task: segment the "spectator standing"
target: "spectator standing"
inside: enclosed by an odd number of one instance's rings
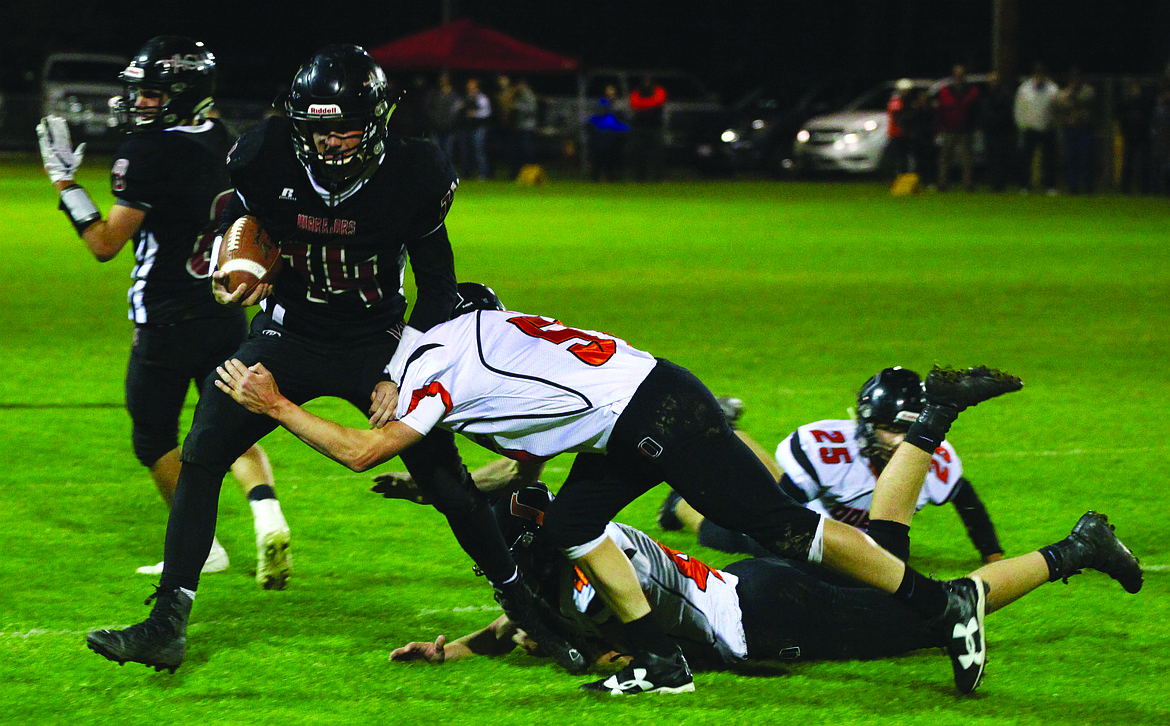
[[[664,88],[648,76],[643,78],[640,86],[632,91],[629,97],[629,104],[632,114],[631,124],[630,151],[636,181],[657,181],[662,179],[662,168],[664,108],[667,101],[667,94]]]
[[[1157,194],[1166,194],[1170,189],[1168,174],[1170,170],[1170,77],[1162,81],[1159,87],[1152,114],[1151,131],[1151,190]]]
[[[428,93],[426,103],[426,116],[431,138],[445,153],[449,159],[454,159],[456,133],[462,114],[464,100],[454,89],[448,74],[444,73],[439,76],[437,87]]]
[[[918,89],[911,94],[908,107],[903,110],[901,122],[902,132],[906,137],[911,156],[910,163],[912,169],[919,174],[921,184],[929,188],[935,188],[935,178],[937,147],[935,143],[934,122],[934,111],[931,99],[926,89]]]
[[[463,174],[470,174],[473,169],[479,180],[487,180],[489,169],[487,150],[489,127],[492,115],[492,104],[487,95],[480,89],[479,80],[473,77],[466,81],[461,130],[459,136],[460,160]]]
[[[1096,92],[1094,88],[1085,81],[1079,69],[1074,68],[1070,73],[1068,84],[1057,97],[1056,108],[1063,134],[1068,188],[1071,194],[1089,193],[1093,192],[1093,157]]]
[[[1153,114],[1153,97],[1137,80],[1127,84],[1117,111],[1119,129],[1123,142],[1123,158],[1121,184],[1122,191],[1131,194],[1145,194],[1149,192],[1150,173],[1151,129]]]
[[[516,178],[523,166],[534,163],[535,159],[534,141],[539,119],[539,100],[525,78],[518,78],[515,83],[515,91],[513,95],[513,133],[510,160],[511,165],[510,178]]]
[[[965,66],[954,65],[950,82],[939,91],[936,108],[938,129],[941,142],[939,154],[938,188],[944,191],[949,184],[950,170],[957,153],[964,186],[969,192],[973,187],[972,166],[972,142],[979,92],[978,88],[967,81]]]
[[[1017,91],[1014,104],[1015,121],[1021,135],[1021,192],[1026,193],[1031,190],[1034,158],[1038,150],[1041,154],[1041,181],[1051,196],[1057,193],[1054,184],[1057,152],[1053,125],[1054,105],[1060,92],[1057,86],[1048,76],[1043,63],[1035,63],[1031,76],[1020,85]]]
[[[489,138],[489,175],[494,177],[498,169],[512,166],[515,153],[515,98],[516,88],[509,75],[499,73],[496,78],[496,92],[491,98],[491,124]]]
[[[1014,166],[1017,135],[1013,113],[1014,93],[1010,87],[1004,84],[997,73],[993,72],[988,75],[988,86],[980,101],[977,115],[979,127],[983,134],[986,157],[987,179],[991,189],[996,192],[1004,191],[1009,174],[1014,170]]]
[[[590,117],[588,130],[591,156],[591,172],[593,181],[598,182],[604,177],[612,182],[620,180],[622,175],[622,159],[624,155],[626,142],[631,127],[624,121],[618,93],[615,86],[607,84],[603,96],[599,99],[597,112]]]
[[[909,138],[902,126],[902,117],[910,99],[909,95],[913,87],[912,81],[906,77],[896,82],[894,91],[887,104],[889,147],[892,163],[892,170],[895,176],[913,171],[910,164],[912,157]]]

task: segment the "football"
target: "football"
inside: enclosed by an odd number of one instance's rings
[[[227,290],[234,291],[241,283],[246,285],[245,298],[256,284],[271,282],[277,275],[281,266],[280,247],[270,237],[254,216],[246,215],[236,220],[226,232],[220,245],[216,268],[228,273]]]

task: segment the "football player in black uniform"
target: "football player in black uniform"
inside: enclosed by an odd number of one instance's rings
[[[394,107],[383,72],[363,48],[335,44],[321,49],[299,69],[283,102],[284,117],[271,118],[246,133],[230,152],[228,165],[236,191],[220,229],[243,214],[254,215],[280,247],[284,267],[273,283],[227,291],[225,274],[213,272],[215,295],[231,307],[263,301],[244,346],[227,357],[265,365],[291,399],[301,403],[322,396],[341,397],[368,414],[371,426],[383,426],[394,414],[398,396],[389,373],[404,365],[395,351],[450,315],[458,300],[452,250],[444,222],[459,181],[449,160],[430,141],[388,135],[387,123]],[[97,631],[88,636],[89,647],[112,660],[137,662],[174,671],[183,660],[186,626],[202,560],[212,542],[220,487],[229,463],[278,425],[270,417],[249,413],[208,381],[183,448],[183,464],[166,536],[165,565],[149,619],[124,631]],[[587,666],[578,652],[543,626],[552,613],[537,614],[539,602],[523,582],[484,497],[473,485],[450,432],[436,430],[402,458],[414,477],[449,522],[459,542],[490,580],[504,609],[528,627],[542,633],[551,655],[576,672]],[[408,256],[419,294],[407,323],[402,283]]]
[[[209,263],[217,205],[226,202],[230,181],[224,160],[231,141],[223,124],[206,116],[212,105],[216,73],[215,58],[202,44],[180,36],[159,36],[147,42],[120,75],[127,93],[117,101],[116,113],[129,136],[116,152],[110,179],[116,202],[106,220],[73,177],[83,158],[84,143],[74,150],[64,118],[46,117],[37,128],[45,168],[60,193],[61,206],[98,262],[110,261],[133,239],[135,262],[129,294],[129,316],[135,327],[125,386],[127,408],[133,422],[132,447],[169,506],[172,502],[180,469],[179,416],[190,382],[199,383],[243,341],[247,331],[244,311],[218,306],[211,292]],[[289,533],[273,490],[272,472],[262,448],[255,446],[242,448],[228,463],[251,502],[260,549],[258,579],[282,566],[265,555],[274,542],[287,547]],[[195,565],[207,573],[226,569],[228,556],[214,539]],[[157,575],[163,568],[161,563],[137,571]]]

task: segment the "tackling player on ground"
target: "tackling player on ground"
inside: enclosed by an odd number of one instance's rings
[[[757,456],[734,435],[712,393],[688,371],[604,333],[574,329],[550,318],[505,311],[490,288],[466,283],[459,288],[465,303],[450,322],[437,325],[415,342],[406,361],[391,371],[401,390],[396,419],[376,430],[357,430],[314,416],[281,394],[266,367],[231,359],[219,369],[219,387],[253,412],[267,414],[318,451],[356,471],[364,471],[409,450],[436,429],[456,431],[493,450],[519,460],[544,460],[565,452],[577,454],[566,481],[544,517],[543,537],[576,563],[622,623],[623,638],[635,655],[620,677],[625,693],[690,691],[694,686],[684,656],[652,619],[650,608],[629,561],[604,530],[614,515],[640,495],[665,480],[706,515],[726,527],[749,534],[776,556],[817,563],[891,594],[930,621],[935,644],[947,647],[959,691],[972,692],[982,676],[985,591],[977,577],[942,583],[919,574],[858,530],[805,508],[783,493]],[[907,435],[907,442],[934,452],[960,410],[1023,386],[1016,377],[983,368],[964,372],[935,370],[927,380],[927,405]],[[582,685],[585,690],[613,692],[606,681]]]
[[[111,261],[132,239],[135,262],[129,294],[129,316],[135,326],[125,385],[126,406],[133,422],[132,439],[135,455],[147,469],[169,508],[173,501],[180,468],[179,416],[192,381],[198,386],[246,337],[247,323],[244,311],[218,306],[211,292],[209,265],[216,216],[231,189],[224,160],[231,142],[223,124],[206,116],[212,107],[216,73],[215,57],[200,43],[181,36],[157,36],[146,43],[119,77],[127,90],[114,107],[121,128],[130,135],[115,153],[110,182],[116,201],[106,220],[73,176],[82,163],[85,143],[73,148],[66,120],[48,116],[37,127],[44,167],[61,195],[61,207],[97,261]],[[287,548],[290,534],[275,496],[272,471],[263,449],[250,445],[226,461],[252,506],[258,550],[257,580],[266,588],[271,579],[282,581],[286,557],[273,558],[274,548]],[[197,563],[205,573],[227,569],[228,555],[215,539]],[[141,574],[160,574],[162,562],[137,569]]]
[[[228,164],[236,192],[220,230],[243,214],[254,215],[280,248],[284,267],[273,283],[226,291],[224,272],[213,273],[216,298],[230,306],[262,304],[252,323],[251,335],[232,357],[272,372],[290,398],[299,404],[323,396],[341,397],[368,415],[371,427],[383,426],[394,413],[398,394],[385,371],[388,362],[396,366],[422,332],[447,319],[458,298],[452,250],[445,222],[458,181],[449,160],[429,141],[388,135],[387,123],[394,106],[383,71],[361,47],[333,44],[318,51],[297,72],[281,107],[286,117],[271,118],[246,133],[231,151]],[[183,465],[167,530],[164,567],[150,618],[125,630],[91,632],[86,643],[99,654],[118,662],[133,661],[174,671],[185,656],[186,626],[199,579],[199,567],[213,540],[221,481],[231,461],[278,425],[271,418],[246,411],[209,382],[204,390],[182,453]],[[547,647],[564,667],[578,671],[586,666],[579,653],[542,628],[537,599],[522,581],[484,498],[471,483],[450,431],[435,429],[402,457],[415,479],[447,519],[457,539],[490,580],[504,609],[527,626],[541,631]],[[408,257],[419,292],[408,323],[403,320],[408,306],[401,289]]]
[[[832,659],[867,659],[891,657],[935,644],[929,622],[897,599],[874,589],[833,584],[838,578],[815,566],[770,557],[740,560],[718,571],[689,555],[670,549],[628,525],[610,523],[606,530],[633,565],[657,622],[682,648],[690,661],[716,668],[733,667],[747,660],[775,659],[787,662]],[[542,595],[555,604],[588,646],[589,659],[603,667],[629,662],[628,648],[614,624],[614,616],[579,570],[543,541],[540,525],[553,497],[541,483],[499,498],[494,508],[519,563]],[[1078,574],[1083,569],[1096,569],[1118,580],[1129,593],[1140,591],[1143,577],[1138,561],[1116,537],[1106,516],[1090,511],[1080,518],[1069,537],[1031,553],[984,566],[970,575],[988,583],[987,612],[996,611],[1041,585]],[[410,643],[391,652],[390,660],[441,663],[478,655],[503,655],[520,645],[531,652],[533,640],[503,615],[484,628],[449,642],[442,634],[433,641]],[[887,484],[896,487],[920,480],[929,459],[912,456],[893,465]],[[605,682],[618,692],[624,687],[620,675]]]

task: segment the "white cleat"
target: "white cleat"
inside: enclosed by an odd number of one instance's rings
[[[228,569],[230,563],[226,551],[217,539],[213,539],[212,547],[201,571],[205,574],[222,572]],[[164,562],[160,562],[155,565],[138,567],[135,571],[140,574],[155,575],[161,574],[164,568]]]
[[[250,502],[253,511],[257,549],[257,564],[256,579],[261,588],[267,590],[283,590],[291,573],[290,530],[282,514],[278,500],[274,498]]]

